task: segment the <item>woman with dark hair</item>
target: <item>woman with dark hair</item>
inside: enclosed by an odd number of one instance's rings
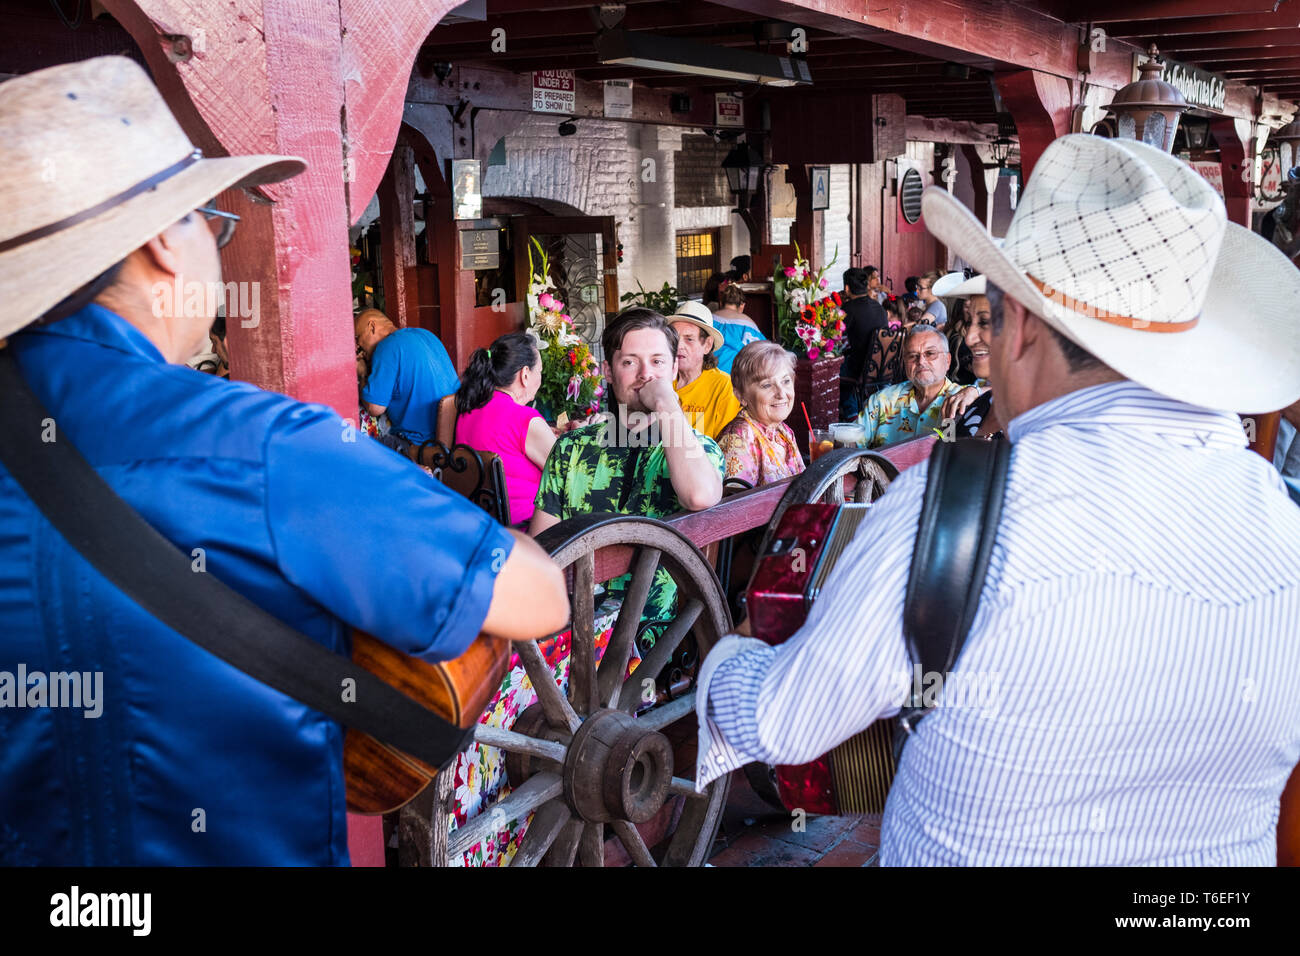
[[[721,288],[727,282],[734,281],[734,277],[730,273],[718,272],[712,274],[707,280],[702,293],[702,300],[706,307],[715,312],[719,308]]]
[[[945,330],[948,338],[952,363],[948,376],[950,380],[963,385],[972,385],[977,377],[972,368],[972,353],[966,343],[968,330],[971,323],[970,309],[967,299],[956,299]]]
[[[458,416],[455,435],[457,441],[482,451],[493,452],[501,458],[507,484],[511,523],[516,526],[531,519],[544,465],[556,438],[542,414],[528,405],[535,397],[542,381],[542,361],[534,339],[522,331],[500,336],[489,348],[475,350],[463,375],[455,399]]]

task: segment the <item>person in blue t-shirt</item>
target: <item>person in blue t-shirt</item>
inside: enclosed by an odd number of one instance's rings
[[[415,466],[362,438],[338,411],[186,368],[184,361],[205,348],[213,317],[169,289],[222,289],[220,249],[238,218],[210,206],[211,197],[247,185],[280,181],[304,170],[301,159],[277,156],[200,158],[143,68],[124,57],[100,57],[33,72],[4,82],[4,109],[17,133],[0,139],[8,200],[0,208],[0,275],[7,306],[0,314],[0,362],[10,362],[50,414],[49,434],[74,447],[114,492],[203,573],[211,575],[319,645],[346,655],[353,627],[426,662],[457,658],[481,633],[529,640],[564,626],[570,615],[564,576],[545,552]],[[0,469],[0,865],[347,865],[343,728],[333,719],[252,678],[171,629],[103,576],[53,527],[4,467]],[[42,678],[32,689],[85,673],[96,689],[68,706],[14,706],[15,672]],[[60,170],[57,190],[44,181],[34,154]],[[30,283],[38,262],[63,264]],[[27,440],[41,442],[41,422],[34,422]]]
[[[442,398],[455,392],[459,386],[458,378],[445,347],[431,331],[419,328],[399,328],[379,309],[365,309],[354,319],[354,329],[358,343],[369,361],[369,375],[360,395],[368,411],[377,417],[387,411],[393,434],[407,442],[417,445],[435,436],[438,404]]]

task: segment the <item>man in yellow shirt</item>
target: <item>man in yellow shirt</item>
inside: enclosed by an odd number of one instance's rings
[[[728,375],[717,368],[716,349],[722,345],[723,337],[713,324],[711,311],[700,302],[686,301],[679,304],[675,313],[667,320],[678,333],[678,370],[674,387],[686,417],[696,431],[714,438],[740,413],[740,405]]]

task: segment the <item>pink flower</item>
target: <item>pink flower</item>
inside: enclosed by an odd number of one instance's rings
[[[797,270],[793,266],[785,268],[784,273],[787,278],[793,278],[797,275]]]
[[[599,398],[603,395],[604,391],[602,386],[596,385],[594,393],[594,397]]]
[[[823,289],[827,287],[828,281],[824,278],[822,278],[819,283],[819,287]]]
[[[815,347],[810,347],[808,350],[808,357],[810,361],[816,361],[820,354],[819,350]]]
[[[538,303],[541,308],[548,311],[554,308],[556,304],[554,298],[548,293],[542,293],[538,299]]]

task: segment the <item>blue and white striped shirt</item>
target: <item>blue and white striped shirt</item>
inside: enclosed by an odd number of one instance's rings
[[[953,707],[945,697],[908,742],[885,809],[881,856],[883,864],[1137,865],[1275,865],[1279,796],[1300,755],[1300,514],[1267,461],[1248,451],[1238,418],[1167,399],[1130,381],[1081,389],[1024,413],[1008,424],[1014,450],[1002,518],[973,628],[945,695],[965,676]],[[910,672],[901,629],[904,594],[928,469],[924,464],[907,470],[892,484],[839,562],[802,630],[778,649],[729,637],[708,659],[701,677],[700,784],[751,761],[805,763],[899,707],[899,677]]]

